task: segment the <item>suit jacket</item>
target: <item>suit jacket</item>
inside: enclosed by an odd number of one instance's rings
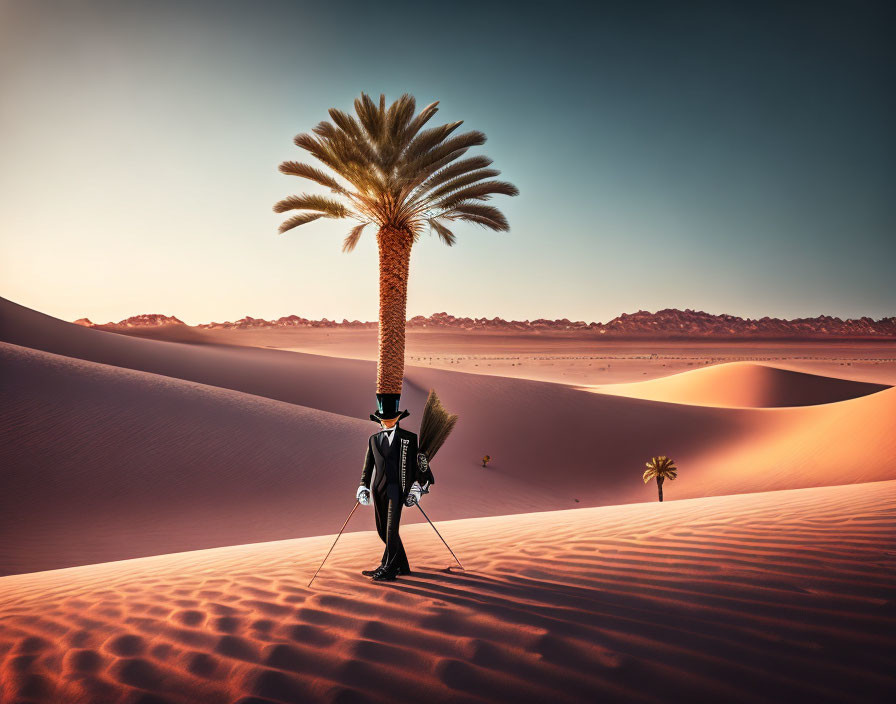
[[[400,427],[396,428],[388,453],[398,452],[398,471],[399,481],[402,493],[402,500],[406,499],[412,484],[416,481],[422,485],[426,482],[434,483],[431,470],[427,467],[423,470],[417,460],[418,448],[418,439],[416,434]],[[361,477],[361,484],[370,490],[373,481],[374,469],[376,473],[376,485],[385,483],[384,468],[385,459],[380,451],[377,439],[378,433],[374,433],[368,440],[368,445]]]

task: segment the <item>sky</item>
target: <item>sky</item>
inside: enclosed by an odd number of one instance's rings
[[[888,2],[690,2],[568,3],[172,2],[0,0],[0,296],[60,318],[105,322],[143,313],[174,315],[189,323],[296,314],[310,318],[377,320],[377,248],[369,230],[353,253],[340,252],[351,222],[318,221],[280,235],[272,204],[308,183],[277,172],[283,160],[306,160],[292,138],[326,119],[330,106],[348,110],[362,91],[392,100],[407,91],[420,107],[439,99],[440,109],[431,124],[459,120],[489,137],[474,153],[487,155],[521,194],[492,200],[510,219],[511,232],[497,233],[469,224],[456,226],[457,244],[450,248],[427,234],[413,247],[407,317],[445,311],[459,316],[606,321],[623,312],[677,308],[755,317],[896,316],[896,179],[894,5]]]

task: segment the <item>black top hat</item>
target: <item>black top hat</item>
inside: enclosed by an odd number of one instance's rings
[[[398,417],[399,419],[404,418],[410,415],[407,410],[399,411],[400,394],[386,393],[377,393],[377,410],[369,416],[371,420],[377,422],[381,420],[389,420]]]

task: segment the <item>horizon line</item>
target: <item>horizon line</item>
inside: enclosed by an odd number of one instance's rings
[[[406,322],[417,320],[430,320],[441,316],[451,320],[466,320],[477,322],[533,323],[538,322],[565,323],[576,325],[607,325],[616,320],[641,314],[655,316],[665,312],[687,313],[714,318],[730,318],[746,322],[776,321],[787,322],[824,319],[843,322],[856,322],[867,320],[873,323],[879,323],[896,319],[896,314],[877,318],[866,315],[845,318],[827,314],[789,318],[767,315],[759,317],[742,316],[730,313],[711,313],[702,309],[688,308],[660,308],[655,311],[640,309],[632,313],[624,312],[606,321],[596,321],[574,320],[567,318],[547,318],[543,317],[518,319],[499,316],[475,316],[450,314],[446,311],[440,311],[425,315],[419,314],[406,318]],[[237,318],[219,321],[213,320],[194,324],[186,323],[175,315],[169,315],[161,313],[139,313],[117,321],[98,323],[85,316],[67,322],[87,321],[94,325],[120,325],[130,320],[143,317],[156,317],[174,319],[189,327],[231,324],[246,320],[254,320],[270,322],[293,319],[321,323],[325,322],[340,325],[378,325],[378,320],[368,321],[343,317],[341,321],[335,318],[308,318],[294,313],[270,318],[247,315]]]

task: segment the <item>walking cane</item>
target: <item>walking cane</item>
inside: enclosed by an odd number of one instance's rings
[[[309,588],[326,561],[332,551],[354,512],[361,502],[356,501],[354,506],[345,521],[329,551],[308,584],[308,588]]]
[[[435,527],[432,522],[427,515],[420,505],[419,502],[415,502],[415,504],[421,511],[426,519],[433,528],[446,547],[455,559],[462,570],[466,570],[465,569],[460,562],[450,547]]]

